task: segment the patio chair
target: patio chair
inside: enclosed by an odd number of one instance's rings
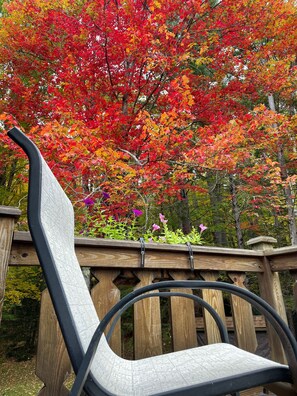
[[[53,303],[76,377],[71,393],[72,396],[79,396],[83,390],[88,396],[109,395],[135,396],[156,395],[195,395],[214,396],[232,394],[245,389],[274,383],[280,395],[297,395],[297,344],[288,327],[276,312],[262,299],[248,291],[230,284],[220,282],[196,281],[168,281],[160,282],[138,289],[122,299],[100,322],[97,315],[74,250],[74,217],[72,205],[35,145],[30,139],[17,128],[13,128],[7,133],[28,155],[30,163],[28,207],[28,219],[31,234]],[[176,289],[180,288],[203,289],[215,289],[229,292],[241,297],[251,303],[261,312],[277,331],[282,342],[289,365],[279,363],[242,350],[237,347],[224,342],[137,360],[125,360],[114,353],[110,348],[103,332],[110,320],[130,304],[144,297],[150,298],[154,291]]]

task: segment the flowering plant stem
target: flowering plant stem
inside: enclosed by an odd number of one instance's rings
[[[169,229],[168,225],[168,221],[162,213],[159,214],[160,225],[154,223],[150,229],[143,233],[139,231],[140,227],[137,224],[137,219],[142,216],[143,212],[137,209],[132,210],[133,214],[129,221],[118,221],[113,217],[102,214],[100,210],[92,212],[96,214],[90,214],[90,204],[89,201],[85,203],[88,210],[84,224],[84,229],[81,234],[89,236],[123,240],[138,240],[140,236],[147,242],[152,242],[174,244],[182,244],[189,243],[195,245],[199,245],[203,243],[201,234],[208,228],[202,224],[199,225],[200,230],[194,227],[193,226],[189,234],[185,234],[180,228],[174,231]],[[92,205],[94,205],[95,201],[92,201]],[[98,213],[100,216],[98,219]]]

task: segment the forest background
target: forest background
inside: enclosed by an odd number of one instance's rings
[[[297,243],[296,215],[297,121],[297,3],[291,0],[65,0],[12,0],[1,2],[0,35],[0,136],[0,204],[20,207],[25,214],[27,190],[27,161],[6,136],[7,129],[16,124],[35,141],[75,206],[78,234],[104,237],[102,223],[126,235],[129,227],[133,229],[133,237],[138,237],[160,224],[159,213],[165,214],[170,230],[180,229],[186,234],[203,224],[208,228],[203,234],[204,244],[219,246],[244,248],[246,240],[261,235],[277,237],[279,247]],[[27,299],[35,299],[39,292],[38,273],[35,284],[27,283],[28,273],[21,280],[13,274],[8,279],[7,299],[14,307]],[[18,226],[27,229],[24,219]],[[26,285],[20,292],[19,286],[23,281]]]

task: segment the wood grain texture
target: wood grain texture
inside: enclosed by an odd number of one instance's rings
[[[195,347],[197,346],[197,338],[195,318],[194,301],[186,298],[178,297],[170,297],[171,321],[172,334],[173,346],[173,350],[177,351]],[[175,271],[170,273],[171,277],[175,280],[184,280],[189,278],[189,272],[183,271]],[[172,289],[172,291],[177,291],[192,294],[192,290],[186,289]]]
[[[145,299],[134,304],[134,355],[135,359],[139,359],[162,354],[162,339],[161,324],[160,301],[159,296]],[[140,281],[135,288],[136,289],[153,283],[154,279],[158,277],[158,273],[151,271],[135,271],[135,274]]]
[[[273,307],[276,309],[276,310],[284,320],[286,323],[287,320],[281,288],[279,276],[277,272],[272,272],[268,261],[265,257],[264,260],[265,272],[261,274],[258,274],[259,280],[260,296],[266,301]],[[267,327],[271,349],[271,358],[282,363],[287,363],[284,351],[278,335],[269,323],[267,323]]]
[[[36,374],[44,384],[44,386],[38,394],[40,396],[65,396],[69,395],[69,392],[63,383],[71,372],[71,366],[67,351],[63,339],[62,335],[53,307],[48,290],[46,288],[42,294],[39,327],[38,347],[36,359]]]
[[[284,271],[297,269],[297,254],[295,251],[294,253],[290,252],[287,252],[282,255],[270,256],[268,256],[270,264],[270,267],[273,272]]]
[[[265,251],[266,256],[263,257],[263,273],[258,273],[260,296],[266,301],[277,311],[287,324],[287,319],[278,272],[272,272],[270,263],[270,259],[274,252],[273,245],[276,240],[264,240],[251,244],[254,250],[259,251],[257,250]],[[282,363],[286,363],[286,359],[284,351],[278,335],[271,325],[267,322],[267,328],[271,350],[271,358]]]
[[[94,304],[99,318],[102,319],[107,313],[121,298],[120,291],[113,282],[120,273],[120,271],[112,270],[97,269],[93,271],[94,276],[100,281],[96,286],[92,288],[91,293]],[[110,345],[114,352],[121,356],[121,321],[120,319],[115,327],[113,334],[110,341]],[[106,335],[110,327],[109,325],[105,332]]]
[[[21,211],[19,208],[15,207],[0,205],[0,217],[10,217],[15,219],[16,220],[18,219],[22,212]]]
[[[254,320],[251,306],[248,302],[237,296],[231,294],[231,303],[232,311],[234,322],[234,326],[237,344],[241,348],[245,350],[253,353],[256,351],[258,344],[254,324]],[[238,286],[246,289],[244,283],[247,275],[240,273],[232,273],[234,272],[228,274],[234,285]]]
[[[6,207],[1,206],[0,209],[0,322],[1,324],[3,302],[4,300],[6,279],[9,260],[13,236],[13,232],[15,221],[17,215],[7,213]]]
[[[93,239],[84,240],[84,245],[76,241],[76,252],[80,265],[97,268],[140,268],[140,245],[138,250],[135,245],[127,244],[127,241],[109,241],[109,245],[103,244],[102,240],[98,240],[96,245]],[[254,255],[252,251],[246,251],[245,256],[240,249],[221,249],[208,247],[207,249],[193,247],[194,261],[195,269],[200,270],[231,270],[245,272],[259,272],[263,271],[261,264],[261,256]],[[158,249],[146,246],[145,267],[152,269],[172,269],[189,270],[188,250],[180,245],[167,245],[159,244]],[[29,234],[22,232],[15,234],[9,261],[9,265],[40,265]]]
[[[287,318],[281,287],[279,276],[278,272],[273,272],[271,268],[271,259],[276,252],[272,245],[277,241],[272,238],[264,239],[266,238],[260,238],[250,244],[256,252],[260,250],[265,254],[262,260],[263,273],[258,273],[260,294],[262,298],[272,306],[276,310],[287,324]],[[271,358],[281,363],[287,363],[284,351],[278,335],[271,325],[267,322],[267,328],[270,346],[271,348]]]
[[[257,332],[258,331],[266,331],[266,322],[263,315],[254,315],[253,318],[254,326]],[[195,320],[196,324],[196,328],[199,332],[204,330],[204,318],[202,317],[196,317]],[[234,331],[235,328],[234,325],[233,317],[228,316],[227,318],[226,316],[226,325],[228,330]]]
[[[218,290],[212,290],[202,289],[202,295],[203,299],[209,303],[218,313],[222,319],[225,324],[225,314],[223,298],[222,292]],[[205,310],[204,311],[205,331],[208,343],[209,344],[221,342],[220,334],[217,326],[214,320],[210,314]],[[219,275],[218,272],[204,271],[200,273],[204,280],[209,281],[216,281]]]

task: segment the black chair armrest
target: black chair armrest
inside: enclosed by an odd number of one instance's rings
[[[225,325],[215,309],[208,303],[200,297],[195,295],[179,292],[172,292],[157,292],[141,295],[136,297],[132,300],[127,303],[116,315],[111,324],[110,330],[106,336],[107,341],[109,341],[111,337],[115,327],[118,321],[122,315],[129,307],[133,305],[138,301],[148,298],[155,297],[172,297],[174,296],[187,298],[193,300],[203,307],[210,313],[217,325],[221,336],[222,342],[229,343],[229,339],[228,332]]]
[[[90,367],[99,342],[107,326],[112,318],[128,304],[133,301],[137,301],[138,296],[154,290],[186,288],[193,289],[211,289],[224,291],[238,296],[249,302],[253,306],[264,316],[277,332],[284,348],[287,360],[293,376],[293,383],[297,385],[297,343],[293,335],[287,325],[277,312],[268,303],[258,296],[248,290],[235,285],[222,282],[214,282],[198,280],[186,280],[184,281],[166,281],[154,283],[135,290],[126,296],[115,305],[106,315],[100,323],[93,336],[78,372],[73,386],[71,391],[70,396],[79,396],[89,373]]]

